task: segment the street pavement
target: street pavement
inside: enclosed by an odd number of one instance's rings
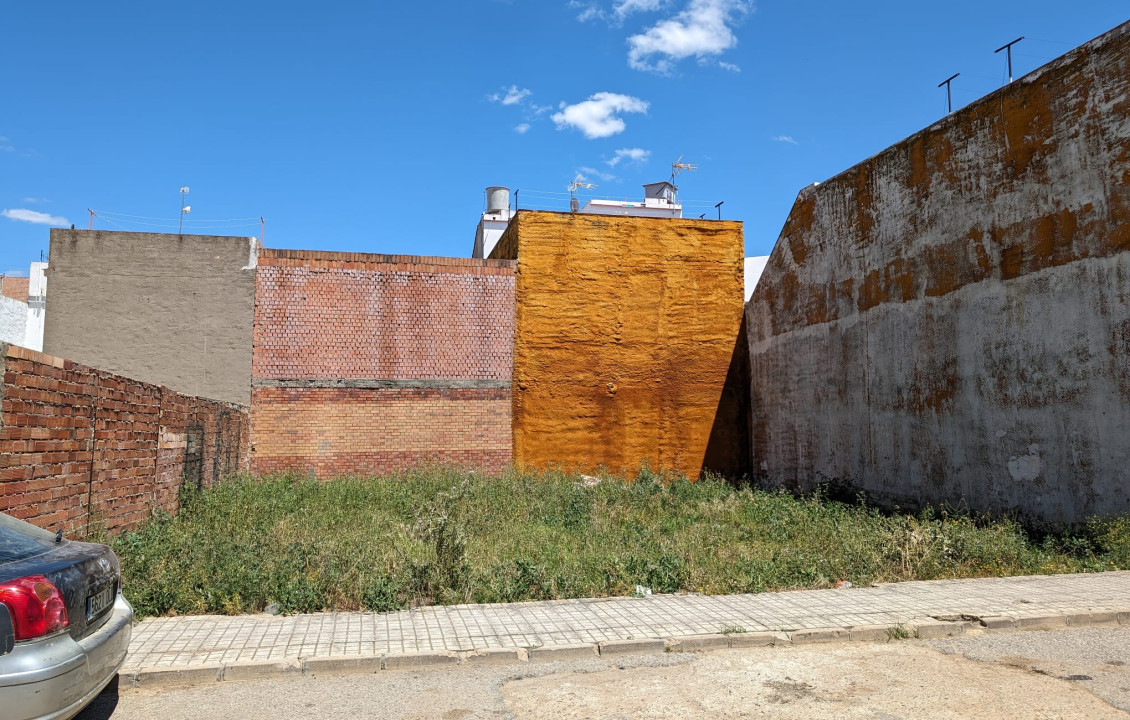
[[[956,718],[1004,718],[1010,720],[1126,719],[1130,689],[1130,627],[987,632],[975,629],[956,638],[756,647],[705,652],[595,656],[558,662],[493,665],[454,665],[442,668],[299,675],[244,682],[222,682],[177,689],[139,689],[103,694],[78,720],[218,720],[222,718],[320,720],[367,718],[450,720],[596,718],[608,720],[697,718],[771,718],[785,720],[822,717],[867,720],[952,720]]]
[[[766,718],[838,717],[874,720],[983,717],[1056,719],[1130,717],[1130,571],[1089,574],[898,583],[869,587],[722,596],[676,595],[420,608],[394,613],[331,613],[289,616],[198,616],[146,619],[137,626],[116,692],[105,693],[80,716],[84,720],[151,718],[405,718],[671,718],[700,716]]]
[[[155,683],[173,671],[185,676],[222,678],[226,667],[245,673],[248,666],[277,667],[280,672],[301,671],[305,664],[327,659],[371,662],[384,658],[396,659],[387,665],[459,659],[459,653],[529,656],[559,648],[588,647],[594,651],[663,650],[693,646],[696,638],[727,632],[722,644],[786,644],[841,639],[881,639],[891,631],[926,637],[959,634],[966,629],[1006,629],[1018,625],[1048,627],[1130,622],[1130,571],[1088,574],[895,583],[872,587],[715,596],[667,595],[504,604],[427,607],[391,613],[328,613],[301,615],[190,616],[146,619],[136,626],[123,674],[131,684]]]

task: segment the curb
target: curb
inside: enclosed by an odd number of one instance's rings
[[[1130,626],[1130,612],[1097,611],[1090,613],[1078,613],[1002,616],[941,616],[903,624],[799,629],[795,630],[694,635],[665,638],[645,638],[527,648],[496,648],[456,652],[450,651],[302,658],[273,661],[229,663],[176,668],[144,668],[119,673],[121,688],[153,690],[183,688],[218,682],[235,682],[293,677],[378,673],[384,671],[416,671],[449,667],[572,661],[627,654],[692,653],[741,648],[852,642],[889,642],[907,639],[930,639],[988,632],[1053,630],[1073,628]]]

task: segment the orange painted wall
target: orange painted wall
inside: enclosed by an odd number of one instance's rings
[[[743,311],[743,230],[740,222],[624,217],[521,211],[491,255],[495,258],[517,259],[513,413],[514,463],[520,466],[560,466],[574,470],[636,471],[643,465],[698,477],[709,454],[713,467],[734,475],[741,474],[749,454],[740,418],[745,392],[731,368],[739,336]]]

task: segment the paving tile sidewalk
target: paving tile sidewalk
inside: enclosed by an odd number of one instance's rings
[[[913,626],[940,618],[978,618],[1007,623],[1008,619],[1073,616],[1101,617],[1101,613],[1130,613],[1130,571],[1090,574],[897,583],[864,588],[715,596],[678,595],[436,607],[389,613],[328,613],[288,616],[192,616],[144,619],[135,629],[124,673],[152,670],[175,670],[247,662],[280,662],[327,657],[375,656],[411,653],[526,648],[648,638],[664,639],[709,634],[736,627],[752,632],[905,625]]]

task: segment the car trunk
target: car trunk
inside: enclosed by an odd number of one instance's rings
[[[116,594],[120,586],[120,570],[117,558],[109,548],[104,545],[57,539],[52,534],[33,529],[17,528],[10,522],[11,518],[3,518],[6,522],[0,523],[0,582],[31,575],[44,575],[59,589],[66,604],[69,624],[67,630],[73,639],[81,639],[98,628],[111,614]]]
[[[74,639],[81,639],[98,628],[110,615],[120,583],[120,573],[117,559],[107,546],[72,542],[64,549],[60,549],[57,561],[54,555],[39,559],[48,563],[43,573],[53,582],[63,595],[66,603],[69,621],[68,632]]]

